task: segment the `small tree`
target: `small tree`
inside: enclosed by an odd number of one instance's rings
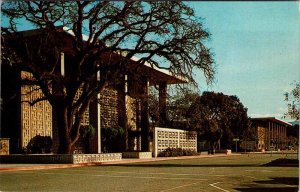
[[[157,107],[159,103],[157,95],[158,95],[157,91],[154,86],[150,91],[149,98],[149,114],[152,121],[154,125],[158,126],[175,127],[173,128],[187,129],[188,125],[186,119],[186,114],[190,107],[192,103],[194,103],[197,98],[199,94],[196,90],[192,89],[193,85],[189,85],[187,86],[175,86],[168,90],[166,118],[164,125],[159,125],[159,108]]]
[[[287,103],[287,108],[288,108],[286,113],[284,114],[284,118],[290,118],[299,121],[299,115],[300,97],[300,83],[298,82],[294,84],[296,85],[295,86],[291,92],[287,92],[284,94],[285,98],[285,100]]]

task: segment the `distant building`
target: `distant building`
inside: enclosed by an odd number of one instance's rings
[[[283,149],[287,148],[287,131],[292,128],[292,125],[289,123],[274,117],[263,117],[259,118],[251,118],[252,126],[255,130],[256,138],[256,148],[258,151]]]

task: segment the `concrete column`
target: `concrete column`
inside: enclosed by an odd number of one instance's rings
[[[273,129],[274,131],[274,125],[271,121],[271,140],[275,139],[273,137],[274,133]]]
[[[146,77],[142,79],[143,88],[141,102],[141,150],[146,152],[149,151],[150,151],[150,136],[149,117],[149,109],[148,96],[148,92],[149,82],[147,78]]]
[[[283,133],[282,129],[283,131],[283,126],[281,126],[280,129],[280,140],[281,146],[280,146],[282,149],[283,145]]]
[[[277,142],[276,147],[278,150],[279,144],[279,124],[276,124],[276,140]]]
[[[269,121],[268,123],[268,132],[267,130],[268,134],[267,132],[268,138],[267,144],[268,146],[268,150],[270,150],[270,146],[271,134],[271,125]]]
[[[128,75],[125,75],[124,78],[124,98],[123,98],[125,102],[124,103],[124,114],[125,112],[124,117],[124,126],[123,124],[125,131],[124,129],[125,133],[125,137],[124,139],[126,140],[124,141],[125,147],[126,152],[129,148],[128,143],[128,125],[127,127],[128,121],[127,107],[126,105],[128,101],[129,98],[128,93]]]
[[[97,138],[98,136],[97,141],[97,150],[98,148],[97,152],[100,153],[101,153],[101,112],[100,97],[100,93],[98,93],[97,96],[97,101],[98,99],[97,106]],[[100,69],[97,73],[97,81],[100,81]]]
[[[159,123],[161,126],[164,125],[167,119],[167,104],[165,103],[167,103],[166,99],[167,101],[167,83],[165,82],[163,82],[159,84],[159,114],[160,114],[159,119]]]
[[[65,53],[61,52],[61,58],[60,56],[61,60],[61,66],[60,64],[61,70],[61,75],[64,76],[65,76],[65,59],[64,54]]]
[[[284,131],[284,136],[285,146],[287,146],[287,136],[286,132],[287,130],[287,126],[285,126]]]

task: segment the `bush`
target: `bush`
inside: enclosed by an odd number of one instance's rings
[[[80,135],[84,140],[85,149],[85,153],[90,153],[90,139],[95,135],[96,129],[91,125],[83,125],[85,126],[81,126],[79,132],[80,130]]]
[[[47,153],[51,153],[52,141],[51,137],[49,136],[43,136],[37,135],[31,139],[26,148],[26,152],[30,154],[36,154]]]
[[[102,148],[103,146],[103,152],[106,153],[117,152],[121,152],[123,149],[124,145],[125,129],[121,127],[116,127],[118,128],[107,128],[101,129],[101,139],[103,143]]]
[[[196,151],[187,149],[177,148],[168,148],[166,149],[162,152],[157,155],[160,157],[169,157],[186,156],[190,156],[197,155]]]

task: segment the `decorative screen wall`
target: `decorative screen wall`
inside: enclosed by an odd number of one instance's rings
[[[196,132],[192,132],[176,129],[165,128],[155,127],[154,132],[154,155],[156,158],[158,154],[168,148],[179,148],[192,150],[197,151],[197,136]]]
[[[29,142],[33,137],[37,135],[46,136],[52,136],[52,107],[48,101],[41,101],[32,106],[31,107],[30,102],[33,102],[38,99],[43,97],[43,94],[39,87],[34,85],[22,85],[21,88],[21,139],[22,137],[21,146],[22,148],[26,147]],[[33,79],[32,74],[25,72],[21,72],[21,79]]]

